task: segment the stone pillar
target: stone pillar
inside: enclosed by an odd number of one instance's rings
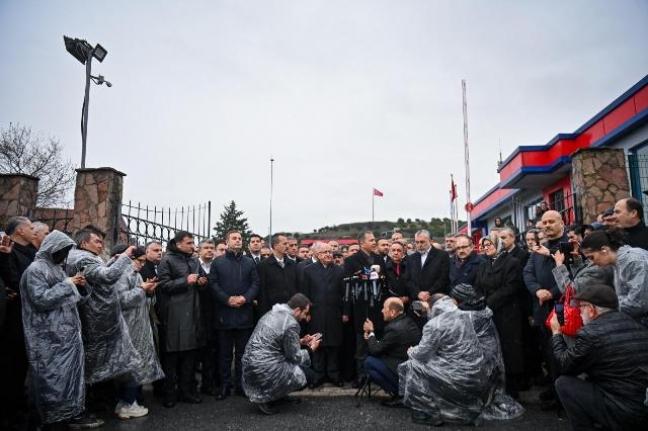
[[[37,200],[38,185],[39,179],[30,175],[22,174],[0,174],[0,230],[4,230],[4,227],[8,219],[15,216],[24,216],[33,218]]]
[[[123,187],[123,178],[125,174],[112,168],[103,167],[90,169],[78,169],[75,193],[73,228],[75,232],[89,224],[93,225],[105,232],[105,252],[108,253],[112,246],[119,242],[121,210]]]
[[[572,156],[572,186],[575,197],[574,204],[582,209],[583,223],[588,224],[595,222],[598,214],[611,207],[619,200],[630,196],[630,192],[625,152],[621,149],[607,148],[584,148],[575,152]]]

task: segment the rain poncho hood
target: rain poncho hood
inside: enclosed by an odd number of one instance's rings
[[[115,284],[124,273],[132,271],[131,258],[124,254],[111,261],[112,265],[106,265],[99,256],[82,249],[75,249],[70,252],[67,262],[67,273],[72,275],[82,271],[86,279],[86,284],[90,289],[89,297],[79,307],[83,331],[83,338],[86,355],[85,359],[86,383],[91,384],[130,374],[132,370],[136,370],[142,366],[141,358],[131,341],[126,323],[122,315]]]
[[[81,326],[77,306],[81,296],[76,286],[66,279],[66,275],[62,267],[53,263],[52,254],[67,247],[71,247],[75,244],[67,235],[55,230],[45,238],[33,262],[24,273],[20,283],[26,346],[31,374],[30,382],[35,404],[44,423],[51,423],[69,419],[83,412],[85,397],[84,370],[84,348],[81,335]]]
[[[631,316],[648,328],[648,251],[640,248],[634,248],[627,246],[623,246],[618,249],[616,263],[614,267],[614,283],[619,302],[619,310]]]
[[[468,313],[460,310],[449,296],[438,300],[431,311],[429,320],[424,327],[421,341],[410,353],[410,359],[399,366],[399,392],[403,397],[403,402],[406,406],[424,412],[448,422],[467,423],[473,422],[480,416],[489,385],[489,372],[486,358]]]
[[[301,348],[299,341],[300,326],[294,316],[293,310],[286,304],[275,304],[271,310],[260,319],[246,347],[242,360],[243,373],[242,380],[244,391],[252,402],[263,403],[281,399],[296,390],[303,389],[307,385],[306,377],[300,366],[310,366],[310,360],[308,352]]]
[[[149,383],[164,378],[164,374],[161,368],[156,351],[149,314],[152,298],[147,297],[146,292],[140,287],[143,281],[139,273],[133,270],[125,272],[118,281],[115,286],[119,299],[123,317],[126,322],[132,343],[142,359],[142,366],[133,370],[133,380],[140,385]]]

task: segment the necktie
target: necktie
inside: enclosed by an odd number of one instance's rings
[[[255,264],[258,264],[260,260],[261,259],[257,256],[258,257],[254,257]]]
[[[285,267],[285,263],[282,261],[277,261],[277,262],[282,269]]]
[[[400,268],[400,264],[396,264],[396,272],[397,276],[401,277],[400,276],[401,271]]]

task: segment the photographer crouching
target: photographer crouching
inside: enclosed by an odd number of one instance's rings
[[[315,352],[321,344],[321,334],[309,335],[299,338],[300,328],[299,322],[307,321],[312,304],[305,295],[297,293],[285,304],[276,304],[259,321],[246,347],[242,360],[242,382],[245,393],[253,403],[257,403],[260,411],[265,414],[270,415],[278,413],[278,406],[282,404],[299,404],[301,400],[295,397],[288,397],[289,393],[303,389],[315,381],[316,375],[310,367],[310,360],[308,350]]]

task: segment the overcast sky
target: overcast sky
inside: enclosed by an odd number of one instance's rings
[[[103,63],[93,62],[93,75],[101,74],[114,84],[112,88],[91,86],[87,167],[109,166],[126,173],[124,197],[150,205],[179,206],[211,201],[216,217],[231,199],[245,212],[254,231],[267,235],[269,225],[270,157],[274,157],[273,231],[308,231],[325,225],[371,220],[371,193],[374,186],[385,194],[375,202],[376,219],[448,217],[450,173],[457,179],[462,207],[465,202],[461,79],[467,80],[473,202],[498,182],[499,141],[505,157],[519,145],[543,145],[559,132],[572,132],[648,73],[648,2],[641,0],[526,1],[194,1],[50,1],[0,0],[0,128],[16,122],[61,139],[67,157],[79,166],[81,152],[80,117],[84,88],[84,67],[65,51],[62,35],[87,39],[92,44],[101,43],[109,52]]]

